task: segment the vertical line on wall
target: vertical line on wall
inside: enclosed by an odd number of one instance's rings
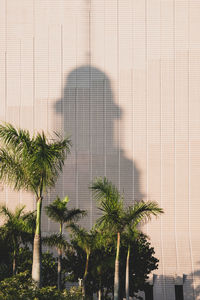
[[[79,206],[78,197],[78,164],[77,159],[78,155],[77,151],[78,153],[78,144],[77,129],[78,125],[77,114],[77,95],[78,91],[77,86],[77,71],[76,74],[76,79],[75,96],[75,192],[76,208],[80,207]]]
[[[35,130],[35,36],[33,36],[33,47],[32,60],[33,76],[33,134]],[[33,199],[33,210],[37,209],[36,208],[36,203]]]
[[[22,85],[21,80],[22,82],[21,69],[22,65],[21,64],[21,38],[20,40],[20,59],[19,57],[20,63],[20,77],[19,75],[20,79],[19,77],[20,83],[20,96],[19,111],[19,127],[21,127],[21,105],[22,89]],[[22,191],[20,188],[19,193],[19,202],[21,206]]]
[[[147,22],[148,14],[148,0],[145,0],[145,92],[146,110],[146,198],[147,202],[149,198],[148,191],[149,187],[148,186],[148,179],[149,169],[148,160],[149,156],[148,147],[148,26],[148,20]],[[148,233],[148,222],[146,225],[147,235]]]
[[[191,167],[190,160],[191,156],[190,133],[190,0],[188,0],[188,55],[187,59],[188,69],[188,226],[189,244],[190,254],[192,273],[192,278],[193,296],[195,300],[196,298],[195,286],[194,277],[194,268],[192,252],[191,232],[191,203],[190,205],[191,197],[191,192],[190,188],[191,182]]]
[[[7,0],[5,0],[5,12],[4,10],[5,16],[5,50],[7,53]]]
[[[119,166],[118,173],[119,178],[118,179],[118,186],[120,191],[121,185],[121,163],[120,138],[120,128],[121,124],[120,119],[120,84],[119,67],[119,56],[120,58],[119,51],[119,0],[117,0],[117,89],[118,107],[118,142],[118,162]]]
[[[161,209],[163,206],[163,195],[162,182],[163,178],[162,174],[163,168],[162,162],[163,156],[162,137],[162,114],[163,110],[162,103],[162,20],[161,15],[162,17],[162,11],[161,0],[160,1],[160,201]],[[161,214],[160,219],[160,233],[161,247],[162,267],[162,271],[163,277],[165,274],[164,254],[163,252],[163,217]],[[163,288],[164,298],[165,300],[166,291],[165,280],[163,283]]]
[[[33,133],[35,129],[35,37],[33,37],[33,48],[32,59],[33,75]]]
[[[60,33],[60,48],[61,46],[60,53],[60,58],[61,56],[60,65],[60,71],[61,89],[61,128],[62,136],[64,137],[65,132],[64,131],[64,94],[63,87],[64,89],[63,76],[63,24],[61,24]],[[64,170],[63,171],[61,176],[62,182],[62,197],[64,197]],[[63,169],[65,168],[65,164],[63,167]]]
[[[5,121],[7,121],[7,0],[5,0]]]
[[[50,78],[49,74],[50,70],[48,69],[50,69],[49,64],[50,58],[49,47],[50,49],[49,44],[49,25],[48,27],[48,35],[47,40],[48,38],[47,45],[47,61],[48,59],[47,66],[48,64],[47,69],[47,86],[48,90],[47,97],[47,131],[49,131],[49,94],[50,82]]]
[[[107,145],[106,140],[107,137],[106,132],[106,128],[107,124],[106,119],[107,115],[106,114],[106,100],[107,102],[106,95],[106,83],[105,66],[105,54],[106,52],[105,47],[105,23],[106,25],[105,18],[105,1],[107,0],[104,0],[104,72],[103,89],[103,122],[103,126],[104,144],[103,151],[105,152],[103,153],[104,159],[104,176],[106,176],[107,170],[107,153],[106,149]]]
[[[5,0],[5,121],[7,121],[7,78],[8,80],[7,75],[7,53],[8,55],[7,46],[7,0]],[[5,194],[6,208],[8,204],[8,187],[5,185],[4,184],[5,190]]]
[[[49,35],[50,37],[49,30],[49,24],[48,27],[48,31],[47,36],[48,34],[47,39],[48,39],[47,44],[47,58],[48,62],[47,63],[47,86],[48,90],[47,95],[47,131],[49,131],[49,90],[50,86],[49,88],[50,83],[49,74],[49,62],[50,60],[49,55],[50,57],[49,48]],[[47,228],[49,233],[50,229],[50,227],[51,221],[50,223],[50,218],[47,218]],[[50,193],[51,192],[47,191],[47,200],[49,206],[50,203]]]
[[[106,114],[105,95],[106,82],[105,81],[105,71],[104,71],[103,88],[103,149],[104,165],[104,176],[106,176]]]
[[[5,121],[7,121],[7,51],[5,51],[5,69],[4,71],[5,75],[4,73],[5,77],[5,92],[4,90],[5,96]]]
[[[91,119],[92,117],[91,104],[91,93],[92,89],[91,78],[92,74],[91,76],[91,0],[89,1],[88,14],[88,19],[89,17],[88,24],[89,22],[88,30],[89,56],[89,156],[90,180],[91,183],[92,179],[92,137],[91,133],[92,133],[91,127],[92,123]],[[91,190],[89,191],[90,197],[90,227],[92,227],[93,209],[92,194]]]
[[[5,121],[7,121],[7,0],[5,0],[5,75],[4,73],[5,77]],[[8,200],[8,189],[6,185],[4,185],[5,189],[5,198],[6,206],[7,208]]]
[[[33,55],[32,53],[33,57],[33,132],[34,134],[35,126],[35,0],[33,0]],[[36,203],[34,197],[33,198],[33,210],[36,209]]]
[[[5,53],[5,75],[4,73],[5,77],[5,121],[7,121],[7,50]],[[5,188],[5,196],[6,208],[8,204],[8,188],[5,184],[4,186]]]
[[[62,119],[61,124],[61,129],[63,135],[64,133],[64,127],[63,122],[64,124],[63,120],[64,116],[64,108],[63,110],[64,106],[63,101],[64,101],[63,96],[63,85],[64,87],[63,80],[63,24],[61,24],[60,33],[61,44],[60,47],[61,47],[60,52],[61,59],[60,64],[60,72],[61,88],[61,117],[62,115],[61,121]]]
[[[20,41],[20,55],[19,59],[20,69],[20,74],[19,78],[20,82],[20,99],[19,103],[20,101],[19,106],[19,128],[21,125],[21,104],[22,90],[22,84],[21,80],[22,82],[22,78],[21,71],[22,73],[21,67],[22,69],[21,60],[21,38]]]
[[[33,0],[33,17],[32,15],[33,19],[33,47],[32,60],[33,60],[32,62],[33,66],[32,64],[33,72],[32,70],[33,74],[33,132],[34,134],[35,126],[35,0]],[[36,203],[34,197],[33,198],[33,210],[37,209],[36,208]]]
[[[35,0],[33,0],[32,4],[33,6],[33,12],[32,16],[33,20],[33,35],[35,35]]]
[[[174,61],[173,62],[174,66],[173,70],[174,72],[173,76],[174,82],[173,86],[174,90],[173,89],[174,95],[173,94],[174,100],[174,232],[175,242],[176,260],[176,266],[177,274],[179,269],[178,259],[178,255],[177,236],[177,222],[176,217],[177,213],[176,204],[177,206],[176,199],[176,3],[175,1],[177,0],[173,0],[173,57]]]
[[[134,147],[134,111],[134,98],[133,83],[134,73],[133,75],[134,57],[134,49],[133,36],[134,31],[133,29],[134,11],[134,5],[132,0],[132,20],[131,37],[131,43],[132,53],[131,60],[132,58],[131,67],[131,90],[132,108],[132,165],[133,163],[132,173],[133,179],[132,183],[133,187],[132,192],[133,203],[134,205],[135,197],[135,164],[134,160],[135,156]]]
[[[77,134],[78,128],[77,108],[77,97],[78,93],[77,82],[77,20],[76,23],[76,54],[75,52],[76,58],[76,76],[75,81],[76,79],[75,92],[75,190],[76,208],[80,207],[79,206],[78,195],[78,138]],[[70,89],[69,91],[69,95],[71,93]]]

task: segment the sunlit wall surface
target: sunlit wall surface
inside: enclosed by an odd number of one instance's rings
[[[0,119],[31,130],[43,130],[50,133],[57,131],[72,137],[73,148],[55,190],[46,196],[44,206],[55,198],[57,194],[62,197],[68,194],[71,200],[70,205],[88,210],[88,218],[83,222],[85,226],[90,227],[99,214],[88,187],[95,176],[106,176],[115,183],[125,196],[126,203],[130,205],[140,199],[157,201],[165,212],[163,216],[145,225],[144,230],[150,237],[160,263],[152,281],[154,285],[154,299],[175,300],[175,284],[183,284],[184,300],[200,299],[200,241],[199,237],[200,195],[200,8],[200,0],[31,0],[0,0]],[[29,209],[33,209],[35,204],[31,195],[21,192],[17,194],[9,188],[0,186],[0,202],[5,201],[10,208],[20,203],[26,204]],[[43,227],[44,232],[57,230],[56,224],[49,222],[44,216]]]

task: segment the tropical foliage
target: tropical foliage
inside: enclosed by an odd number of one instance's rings
[[[145,235],[139,232],[137,225],[150,220],[152,216],[157,216],[163,212],[156,202],[149,202],[139,201],[128,207],[125,204],[124,197],[113,184],[106,178],[97,178],[91,185],[94,197],[101,212],[101,216],[90,231],[75,223],[87,213],[82,210],[68,207],[69,200],[67,196],[62,200],[58,197],[45,208],[46,215],[59,224],[59,231],[47,237],[41,237],[41,214],[43,198],[48,189],[53,187],[63,167],[65,158],[70,151],[71,142],[68,138],[64,139],[57,134],[55,139],[47,138],[44,132],[35,134],[31,136],[28,130],[19,129],[7,123],[0,126],[0,140],[2,147],[0,151],[0,180],[17,190],[26,190],[31,192],[35,195],[37,212],[25,212],[25,207],[18,207],[12,212],[4,205],[0,205],[0,214],[4,222],[0,229],[0,245],[1,249],[0,266],[0,299],[67,299],[71,300],[86,299],[93,299],[93,293],[98,293],[98,299],[121,299],[125,297],[129,300],[129,295],[133,296],[138,290],[144,290],[147,286],[146,281],[150,272],[158,267],[158,261],[154,256],[154,251]],[[70,291],[65,289],[63,283],[67,281],[77,281],[82,282],[82,289],[76,288]],[[50,247],[57,248],[57,258],[48,252],[41,253],[41,241]],[[71,229],[71,240],[66,241],[64,229]],[[60,278],[63,273],[63,282]]]
[[[41,285],[41,213],[43,196],[47,189],[54,186],[57,178],[63,167],[65,159],[70,150],[70,141],[68,138],[64,139],[57,134],[56,139],[49,139],[45,136],[44,132],[40,133],[39,132],[31,137],[29,132],[30,131],[16,128],[10,124],[7,123],[3,125],[0,125],[0,139],[3,146],[0,150],[0,180],[18,190],[22,189],[30,191],[35,195],[37,205],[36,224],[33,248],[33,256],[32,277],[38,287]]]
[[[48,206],[45,207],[47,216],[59,224],[59,234],[54,234],[50,236],[45,238],[43,241],[47,244],[52,247],[56,247],[58,252],[58,274],[57,285],[59,290],[61,289],[61,285],[62,285],[61,281],[62,269],[62,253],[65,248],[66,248],[67,244],[67,243],[64,236],[63,235],[63,226],[64,224],[68,227],[73,223],[77,221],[82,217],[85,215],[85,211],[83,210],[72,208],[74,209],[68,209],[67,205],[69,201],[69,199],[67,196],[62,200],[58,197]]]
[[[32,212],[25,213],[24,210],[25,206],[20,207],[16,207],[15,211],[13,212],[10,210],[4,205],[0,206],[0,215],[4,217],[5,222],[3,226],[1,228],[1,235],[3,239],[7,241],[10,246],[12,250],[12,254],[13,266],[12,270],[14,275],[16,274],[16,268],[18,252],[20,243],[31,240],[31,236],[30,233],[31,229],[30,224],[30,220],[34,218],[34,213]]]
[[[135,240],[129,240],[125,234],[121,234],[121,241],[120,260],[119,269],[120,273],[119,292],[119,299],[125,298],[126,258],[128,248],[127,243],[129,241],[131,250],[130,255],[130,296],[136,294],[138,290],[144,290],[146,286],[146,281],[150,273],[158,267],[158,260],[154,255],[155,253],[146,236],[140,233]],[[92,299],[93,293],[101,293],[101,299],[108,299],[109,295],[112,296],[114,292],[114,273],[116,249],[116,239],[114,235],[110,235],[109,232],[101,232],[97,231],[96,234],[101,236],[95,248],[90,253],[87,275],[86,286],[86,295],[87,299]],[[84,277],[85,269],[85,264],[82,263],[86,261],[86,252],[79,245],[79,238],[75,233],[71,240],[71,247],[66,250],[66,269],[68,270],[69,274],[66,279],[73,282]],[[93,229],[93,235],[95,230]]]
[[[120,194],[118,190],[108,179],[104,177],[103,179],[100,177],[95,180],[92,185],[91,188],[93,191],[96,199],[99,204],[99,208],[102,212],[102,216],[97,220],[98,224],[102,225],[109,230],[118,235],[117,236],[117,241],[116,254],[115,265],[114,288],[114,300],[119,300],[119,259],[120,243],[121,233],[127,230],[131,233],[131,230],[135,230],[138,223],[142,221],[150,220],[152,215],[156,216],[164,211],[154,202],[147,202],[141,201],[130,207],[126,208],[124,207],[123,198]],[[130,250],[128,247],[127,256],[127,269],[129,266],[129,262]],[[127,299],[129,299],[129,282],[127,285]],[[129,281],[129,269],[127,272],[127,281]]]
[[[10,278],[8,278],[0,282],[0,300],[17,300],[15,299],[32,300],[30,299],[39,300],[81,300],[81,292],[79,288],[73,288],[70,290],[66,290],[60,291],[54,286],[49,286],[38,289],[35,289],[35,286],[29,276],[28,272],[24,272],[16,275]]]

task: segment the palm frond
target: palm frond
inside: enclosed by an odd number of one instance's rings
[[[4,125],[0,125],[0,137],[4,144],[12,149],[17,149],[18,152],[25,148],[23,147],[26,146],[26,148],[29,148],[31,143],[30,135],[28,131],[26,130],[20,129],[16,129],[12,124],[8,123],[4,123]]]
[[[18,190],[22,188],[26,189],[28,183],[25,171],[24,170],[23,166],[19,160],[19,156],[4,149],[0,149],[0,180]]]
[[[63,250],[68,246],[68,244],[64,236],[65,235],[57,234],[52,234],[49,236],[43,237],[42,240],[43,243],[51,247],[55,247]]]
[[[31,138],[28,130],[18,129],[8,123],[0,125],[0,139],[3,143],[3,147],[0,151],[0,180],[10,185],[16,189],[24,189],[32,191],[37,197],[42,195],[43,191],[50,187],[54,186],[58,175],[62,170],[66,156],[70,152],[71,142],[69,138],[63,139],[61,136],[57,135],[57,140],[48,139],[42,131],[42,133],[38,133]]]
[[[27,222],[26,216],[32,212],[26,213],[24,212],[25,206],[20,207],[16,207],[14,212],[10,211],[4,204],[0,208],[0,214],[4,216],[5,216],[6,219],[2,227],[1,227],[3,231],[4,235],[4,237],[12,243],[13,243],[14,240],[16,244],[20,244],[18,243],[23,242],[29,241],[31,240],[30,233],[30,228],[28,223]]]
[[[74,236],[75,236],[78,246],[83,249],[86,253],[90,253],[92,249],[94,249],[96,244],[95,235],[94,236],[93,232],[89,232],[84,228],[73,223],[69,226],[72,231]]]
[[[64,223],[68,223],[78,221],[81,217],[85,216],[86,212],[84,210],[76,209],[69,209],[67,208],[67,204],[69,201],[68,197],[65,197],[62,201],[58,196],[50,205],[45,207],[46,212],[48,216],[48,217],[57,222],[64,224]]]
[[[72,209],[71,209],[65,212],[64,217],[64,223],[68,223],[68,224],[72,222],[77,222],[81,218],[87,215],[86,211],[84,210],[74,208]]]
[[[58,141],[48,141],[44,134],[38,133],[33,141],[34,149],[34,154],[31,160],[31,164],[33,167],[36,174],[40,173],[42,177],[42,184],[43,184],[42,188],[44,191],[47,186],[49,187],[54,186],[59,173],[61,172],[64,164],[64,161],[70,151],[70,147],[71,143],[69,139],[61,139]]]
[[[136,225],[140,222],[145,222],[150,220],[152,216],[156,216],[156,217],[160,214],[164,212],[162,208],[159,207],[157,202],[149,201],[148,202],[140,201],[141,202],[137,202],[133,207],[129,207],[126,212],[125,215],[125,221],[127,224],[131,224]]]
[[[90,188],[92,190],[96,200],[98,201],[102,201],[104,199],[114,200],[118,202],[120,198],[120,194],[114,184],[111,183],[105,176],[104,178],[98,177],[92,184]]]
[[[15,216],[18,220],[21,216],[22,218],[22,212],[24,214],[25,205],[21,206],[20,208],[20,206],[15,208]]]
[[[4,216],[6,219],[12,219],[14,216],[12,212],[4,205],[1,205],[0,208],[0,215]]]

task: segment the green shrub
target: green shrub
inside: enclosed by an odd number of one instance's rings
[[[25,271],[27,272],[20,273],[16,275],[6,279],[0,282],[0,300],[42,300],[78,300],[82,299],[81,292],[80,288],[73,287],[69,290],[63,290],[62,292],[58,290],[55,286],[47,286],[39,289],[35,289],[35,287],[30,277],[29,271]]]
[[[3,300],[18,300],[22,299],[26,300],[33,299],[33,287],[29,274],[28,270],[27,272],[21,273],[16,275],[9,278],[7,278],[0,282],[0,299]]]
[[[53,286],[57,284],[57,260],[53,255],[53,254],[48,252],[44,252],[43,254],[42,252],[42,285],[45,286]],[[24,247],[19,248],[19,252],[17,258],[17,273],[22,273],[28,270],[31,277],[32,263],[32,259],[33,255],[31,250],[26,246]],[[9,263],[0,263],[0,281],[11,276],[12,276],[12,261],[11,259]]]

